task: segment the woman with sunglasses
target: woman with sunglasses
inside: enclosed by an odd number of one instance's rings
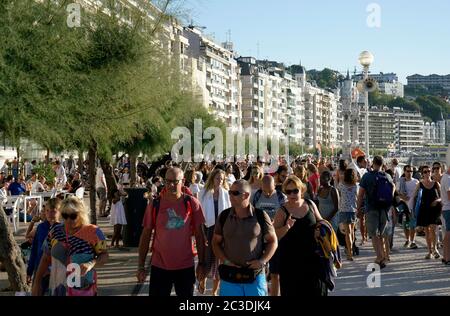
[[[437,249],[436,232],[436,226],[439,222],[441,214],[440,195],[440,184],[437,182],[432,180],[431,175],[431,170],[428,166],[424,166],[422,169],[423,180],[419,184],[415,192],[414,200],[416,201],[419,195],[419,190],[421,190],[421,198],[419,202],[419,210],[417,218],[417,226],[424,227],[428,251],[429,252],[425,258],[428,259],[434,258],[438,260],[441,256]]]
[[[256,165],[252,166],[249,183],[251,187],[251,201],[256,191],[262,189],[262,180],[264,176],[264,172],[262,168]]]
[[[281,296],[326,296],[328,292],[326,284],[320,279],[321,269],[320,259],[315,252],[316,248],[315,229],[316,225],[322,218],[315,204],[308,200],[302,199],[302,193],[304,190],[304,186],[300,180],[295,176],[290,176],[283,185],[283,190],[289,201],[278,210],[274,219],[274,226],[279,242],[279,260],[280,288]]]
[[[51,229],[47,239],[43,246],[44,253],[41,260],[34,282],[32,292],[33,296],[39,296],[43,294],[39,285],[43,276],[50,266],[50,295],[55,296],[97,296],[97,275],[94,268],[106,263],[108,256],[106,249],[106,242],[105,237],[100,229],[96,226],[89,224],[89,215],[82,201],[75,197],[69,197],[62,202],[60,210],[65,223],[54,225]],[[69,264],[71,265],[73,272],[68,275],[67,273]],[[77,275],[78,271],[80,275],[79,283],[77,282]],[[69,281],[73,281],[72,285]]]

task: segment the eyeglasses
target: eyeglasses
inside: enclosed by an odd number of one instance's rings
[[[182,180],[172,180],[166,179],[166,183],[168,184],[172,184],[177,185],[180,183],[181,183]]]
[[[230,189],[229,194],[230,194],[237,197],[237,196],[241,196],[239,195],[244,194],[239,191],[231,191]]]
[[[61,214],[64,220],[66,220],[70,218],[72,220],[76,220],[78,216],[78,214],[76,213],[66,214],[68,213],[63,213]]]
[[[300,190],[299,189],[295,189],[293,190],[285,190],[285,192],[287,195],[296,194],[296,195],[299,194]]]

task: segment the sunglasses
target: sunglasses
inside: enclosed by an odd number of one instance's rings
[[[413,171],[411,170],[405,170],[405,172],[411,173]]]
[[[68,213],[62,213],[61,216],[64,217],[62,218],[66,220],[70,218],[72,220],[76,220],[78,216],[78,214],[76,213],[66,214]]]
[[[430,170],[426,170],[428,171],[424,171],[421,173],[425,174],[429,174],[430,172]]]
[[[244,194],[239,191],[231,191],[230,189],[229,194],[230,194],[237,197],[237,196],[241,196],[239,195]]]
[[[168,184],[172,184],[177,185],[180,183],[181,183],[182,180],[170,180],[166,179],[166,183]]]
[[[285,193],[288,195],[295,194],[299,194],[300,190],[299,189],[296,189],[292,190],[285,190]]]

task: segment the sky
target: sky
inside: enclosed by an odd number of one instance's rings
[[[444,0],[318,0],[184,0],[195,26],[206,26],[205,33],[213,36],[218,43],[227,40],[227,32],[231,31],[231,38],[239,55],[279,61],[288,65],[301,63],[308,69],[322,69],[326,67],[345,73],[347,69],[353,72],[356,66],[358,71],[362,71],[357,58],[361,52],[367,50],[373,53],[375,60],[370,69],[371,73],[392,72],[397,73],[400,81],[406,84],[406,77],[415,74],[450,74],[450,1]]]

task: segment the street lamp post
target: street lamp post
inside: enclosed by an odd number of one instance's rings
[[[370,152],[369,141],[369,93],[367,90],[364,92],[365,110],[365,137],[366,153],[367,157],[370,157],[369,150]],[[369,68],[371,64],[372,64],[374,60],[374,56],[369,52],[365,51],[360,54],[359,59],[360,64],[363,66],[364,72],[364,80],[368,79],[369,73]]]

